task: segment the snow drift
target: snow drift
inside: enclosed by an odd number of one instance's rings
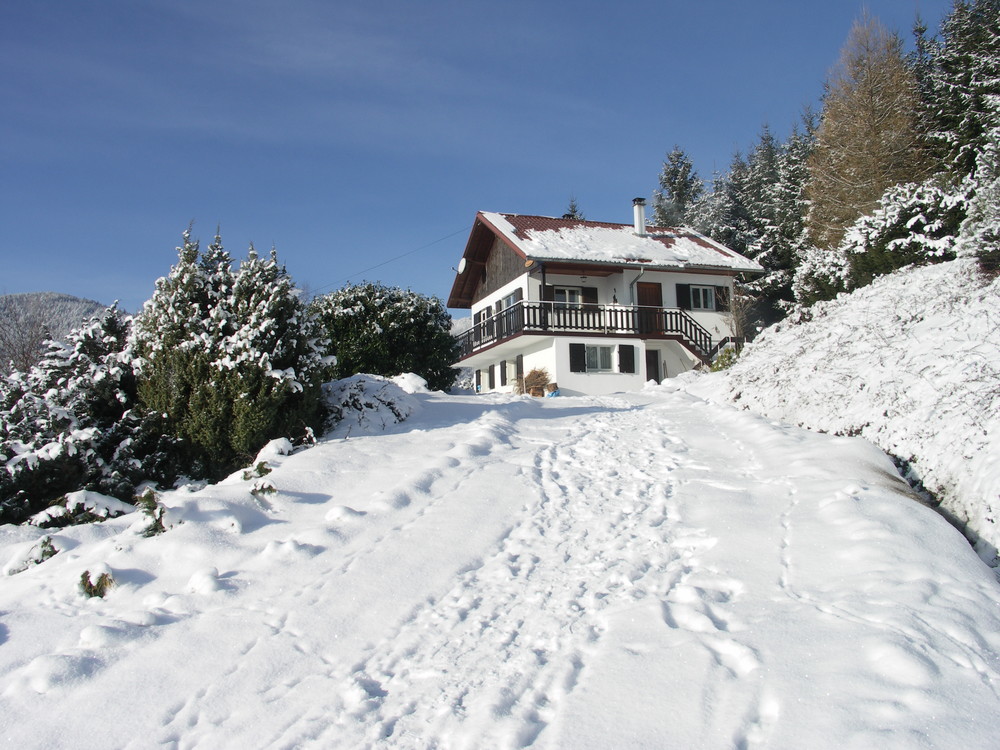
[[[745,352],[728,374],[728,395],[739,405],[783,421],[826,432],[865,437],[902,462],[906,471],[940,500],[942,509],[965,528],[985,560],[996,566],[1000,535],[997,518],[1000,504],[1000,278],[988,281],[976,272],[974,259],[961,260],[905,270],[879,279],[867,287],[809,308],[805,322],[784,322],[767,329]]]

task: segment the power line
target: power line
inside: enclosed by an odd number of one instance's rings
[[[352,279],[397,261],[449,239],[464,232],[470,231],[470,227],[466,226],[450,234],[382,262],[370,267],[352,274],[338,281],[316,288],[315,293],[331,287],[339,286]]]

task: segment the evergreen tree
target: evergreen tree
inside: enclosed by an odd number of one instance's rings
[[[694,169],[693,164],[685,152],[675,145],[674,149],[667,155],[659,177],[659,188],[654,192],[653,203],[653,221],[655,225],[666,227],[682,225],[688,206],[697,201],[703,192],[704,186]]]
[[[0,382],[0,461],[6,465],[6,471],[0,472],[0,523],[19,522],[56,501],[61,495],[80,489],[89,489],[130,501],[137,483],[146,478],[153,480],[172,480],[156,452],[163,447],[157,435],[156,417],[144,418],[136,411],[136,391],[129,340],[131,320],[113,307],[67,335],[65,342],[50,342],[40,363],[27,372],[15,371]]]
[[[807,205],[803,194],[808,175],[807,162],[814,143],[815,122],[808,111],[803,119],[803,130],[794,129],[790,137],[774,154],[774,170],[763,172],[765,178],[774,180],[770,184],[762,183],[764,200],[758,208],[756,237],[747,250],[768,272],[763,276],[752,280],[746,285],[746,291],[758,300],[756,311],[761,323],[768,324],[781,318],[794,300],[793,285],[794,275],[800,258],[809,246],[804,220]]]
[[[749,192],[750,166],[741,153],[737,152],[734,155],[728,172],[715,180],[713,184],[714,198],[707,204],[712,208],[709,212],[707,225],[702,221],[701,225],[712,238],[741,253],[745,253],[752,238],[751,229],[751,219],[746,201]],[[700,200],[696,205],[695,211],[700,209]]]
[[[986,147],[990,132],[1000,125],[1000,0],[955,0],[951,11],[942,24],[940,40],[927,40],[925,27],[918,24],[916,29],[918,52],[914,64],[921,91],[921,121],[929,141],[946,168],[959,178],[974,173],[977,163],[977,157]]]
[[[569,202],[567,210],[563,215],[563,219],[584,220],[586,218],[579,208],[575,196],[571,196]]]
[[[976,256],[981,271],[991,277],[1000,274],[1000,127],[989,132],[986,144],[978,157],[974,178],[966,178],[973,187],[974,192],[968,204],[967,217],[960,229],[956,249],[958,256]]]
[[[187,230],[172,273],[158,281],[153,296],[135,322],[134,343],[138,367],[138,391],[140,402],[149,412],[166,415],[168,433],[178,439],[183,449],[179,460],[193,476],[217,478],[245,463],[271,438],[298,437],[321,426],[324,416],[320,387],[330,372],[322,357],[318,331],[308,316],[284,268],[278,265],[276,257],[261,261],[251,246],[248,258],[236,273],[218,235],[203,255]]]
[[[958,233],[967,215],[974,188],[972,181],[966,180],[956,187],[939,175],[922,183],[908,183],[892,187],[882,196],[876,209],[860,218],[846,231],[840,246],[833,250],[818,250],[807,254],[796,275],[795,292],[797,301],[805,306],[869,284],[877,277],[910,265],[921,265],[954,259],[958,253]]]
[[[866,15],[853,25],[837,66],[826,85],[822,116],[815,147],[809,161],[809,179],[806,192],[810,205],[806,221],[812,241],[823,250],[836,248],[846,228],[860,216],[874,209],[885,190],[896,184],[921,180],[929,171],[926,155],[920,146],[917,112],[917,88],[915,80],[902,55],[902,42],[897,34],[891,33],[876,20]]]
[[[457,342],[450,332],[451,318],[442,302],[435,297],[428,297],[408,290],[367,282],[357,285],[351,285],[312,301],[311,308],[330,343],[329,353],[336,356],[338,374],[343,377],[358,373],[391,376],[412,371],[424,378],[433,390],[449,390],[459,372],[452,366],[457,356]]]
[[[877,209],[859,219],[846,233],[840,252],[845,253],[849,270],[847,284],[850,289],[866,286],[875,278],[903,267],[954,259],[958,230],[967,213],[969,196],[966,190],[957,190],[944,180],[931,178],[923,183],[908,183],[890,188],[881,198]]]

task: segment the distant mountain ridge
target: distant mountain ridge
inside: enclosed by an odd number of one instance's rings
[[[54,292],[39,292],[0,295],[0,372],[7,372],[12,361],[16,369],[28,369],[37,359],[42,345],[47,336],[58,339],[91,317],[103,311],[107,306],[97,301]]]

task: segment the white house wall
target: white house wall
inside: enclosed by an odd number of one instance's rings
[[[523,370],[525,375],[535,369],[544,369],[552,382],[556,382],[562,395],[604,395],[641,389],[647,380],[646,365],[646,350],[655,351],[659,364],[659,379],[672,377],[692,369],[699,364],[698,360],[675,341],[644,341],[633,338],[583,337],[542,337],[521,339],[524,344],[518,351],[523,357]],[[512,393],[516,391],[515,354],[508,353],[504,355],[497,354],[487,362],[484,356],[477,368],[480,372],[481,392]],[[574,343],[596,346],[609,346],[613,348],[613,372],[571,372],[569,346]],[[635,347],[635,373],[621,373],[617,350],[620,345]],[[503,362],[508,369],[507,383],[501,386],[500,369]],[[489,368],[494,367],[494,389],[489,389]]]
[[[612,304],[615,298],[622,305],[633,305],[634,282],[639,281],[661,284],[664,308],[679,308],[676,284],[711,286],[724,286],[729,289],[731,300],[733,295],[733,281],[731,277],[704,273],[681,273],[657,271],[649,271],[640,275],[639,271],[630,269],[607,277],[572,275],[547,274],[545,281],[549,286],[582,287],[595,287],[598,292],[598,303],[604,305]],[[489,307],[495,314],[498,301],[521,289],[524,300],[537,301],[542,300],[541,285],[541,274],[537,272],[533,274],[526,274],[496,290],[487,297],[474,303],[471,309],[471,317]],[[690,316],[712,333],[715,339],[733,336],[728,314],[712,311],[687,310]]]
[[[471,316],[482,311],[487,307],[491,307],[493,312],[496,312],[496,303],[521,288],[524,299],[536,299],[538,298],[529,296],[527,276],[522,276],[507,284],[492,293],[487,297],[474,303],[471,309]]]
[[[494,367],[494,392],[513,392],[516,388],[515,364],[517,355],[521,354],[525,375],[533,369],[545,369],[564,395],[600,395],[640,389],[646,380],[646,350],[657,351],[660,378],[673,377],[698,365],[698,359],[682,345],[672,340],[608,337],[526,335],[500,342],[469,357],[461,363],[480,371],[481,392],[489,392],[489,367]],[[607,277],[554,274],[546,274],[545,283],[552,286],[595,287],[598,293],[598,304],[610,306],[615,298],[623,306],[631,305],[635,281],[660,283],[664,308],[678,308],[677,284],[727,287],[732,300],[733,282],[731,276],[706,273],[682,273],[662,271],[646,271],[640,275],[638,270],[628,269]],[[635,373],[606,372],[576,373],[570,371],[569,343],[615,347],[614,368],[618,369],[617,353],[619,345],[635,346]],[[489,307],[496,314],[498,301],[520,289],[525,301],[538,301],[542,299],[541,274],[538,270],[532,274],[526,273],[473,304],[471,312],[473,316]],[[715,341],[732,335],[730,316],[727,312],[687,310],[687,314],[709,331]],[[506,362],[508,370],[507,384],[500,385],[500,362]]]
[[[599,395],[640,390],[644,381],[644,348],[641,341],[632,338],[582,337],[560,337],[555,340],[555,357],[559,388],[562,395]],[[634,346],[636,352],[635,373],[608,372],[571,372],[569,349],[570,343],[581,343],[586,345],[614,347],[613,358],[613,366],[617,371],[619,367],[618,356],[618,345]]]

